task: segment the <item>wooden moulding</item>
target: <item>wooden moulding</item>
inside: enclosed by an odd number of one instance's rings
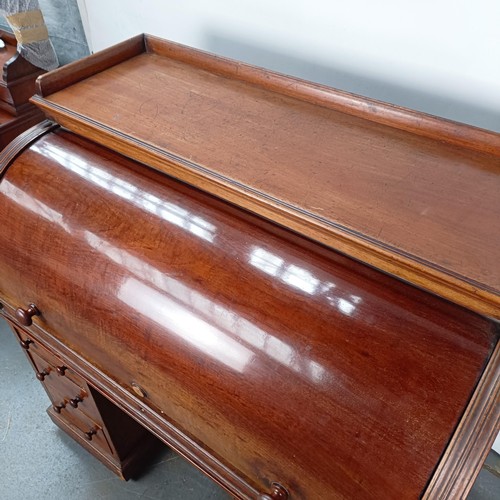
[[[13,140],[2,150],[0,150],[0,180],[7,169],[15,158],[19,154],[32,143],[41,136],[58,127],[57,124],[49,120],[45,120],[38,124],[35,125],[19,135]]]
[[[500,431],[500,343],[497,343],[496,347],[460,423],[431,480],[423,498],[427,500],[434,499],[456,498],[465,499],[473,485],[475,479],[496,437]]]
[[[141,35],[38,78],[38,94],[31,99],[50,117],[63,126],[123,154],[373,266],[466,307],[495,318],[500,318],[500,236],[496,228],[500,215],[499,197],[495,195],[500,188],[500,134],[461,124],[307,82],[146,35]]]
[[[0,150],[8,146],[12,140],[18,137],[23,132],[40,122],[44,120],[44,115],[40,110],[33,106],[31,106],[25,112],[18,116],[13,116],[5,114],[0,110]],[[7,118],[4,121],[3,118]]]

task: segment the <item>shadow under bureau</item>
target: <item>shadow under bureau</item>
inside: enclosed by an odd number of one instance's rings
[[[159,437],[237,497],[269,499],[304,498],[457,498],[467,493],[498,428],[498,268],[490,265],[498,256],[498,233],[484,239],[485,216],[493,229],[500,208],[493,194],[499,184],[498,136],[457,124],[437,140],[409,130],[414,116],[427,121],[427,136],[439,120],[405,111],[408,123],[381,124],[394,109],[351,96],[351,100],[377,106],[376,118],[354,116],[348,106],[343,111],[280,90],[280,86],[345,99],[342,93],[143,36],[41,77],[36,99],[51,119],[20,137],[1,157],[0,206],[0,298],[4,317],[10,322],[51,400],[50,417],[117,473],[129,478]],[[451,164],[460,177],[446,179]],[[458,238],[462,245],[443,250]],[[458,190],[467,183],[468,195]]]

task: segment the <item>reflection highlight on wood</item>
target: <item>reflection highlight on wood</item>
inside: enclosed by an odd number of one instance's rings
[[[500,135],[355,96],[146,36],[144,40],[140,37],[39,79],[39,95],[32,100],[62,125],[126,155],[390,273],[479,312],[500,318],[500,234],[490,230],[500,218]]]
[[[147,36],[135,38],[39,78],[36,102],[52,119],[18,137],[0,156],[0,289],[1,313],[8,319],[50,398],[49,418],[121,477],[131,477],[156,441],[141,426],[182,455],[238,499],[409,498],[466,495],[498,428],[498,344],[500,236],[492,230],[499,215],[499,136],[495,134],[347,94]]]

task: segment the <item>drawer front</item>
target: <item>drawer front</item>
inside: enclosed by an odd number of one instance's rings
[[[84,388],[86,384],[85,380],[77,374],[71,369],[67,367],[63,361],[42,346],[41,346],[39,342],[34,340],[33,337],[25,333],[24,337],[19,329],[18,330],[21,334],[24,343],[27,338],[33,340],[27,352],[30,357],[36,356],[36,363],[34,358],[33,361],[40,372],[46,370],[50,371],[53,376],[58,375],[61,381],[71,383],[75,386]]]
[[[21,346],[25,351],[35,371],[37,379],[41,381],[56,411],[61,408],[68,407],[78,408],[83,413],[99,424],[101,417],[90,390],[84,379],[76,373],[61,359],[41,345],[34,335],[21,328],[8,319],[9,325],[19,340]]]
[[[84,383],[78,386],[74,382],[64,375],[60,375],[53,366],[48,363],[33,352],[28,354],[31,358],[37,370],[37,377],[44,386],[51,400],[55,407],[70,407],[77,408],[84,413],[95,420],[99,422],[99,415],[89,391],[88,386]]]
[[[114,451],[105,433],[103,426],[95,422],[86,415],[78,408],[72,408],[71,406],[67,406],[58,412],[57,412],[60,418],[66,422],[78,435],[88,441],[90,445],[99,450],[104,454],[114,456]]]
[[[51,411],[57,413],[59,418],[65,422],[79,436],[87,441],[89,445],[97,449],[102,453],[113,456],[114,450],[109,438],[106,434],[104,425],[89,388],[85,381],[56,356],[42,346],[34,336],[8,320],[9,325],[18,338],[35,371],[37,379],[41,382],[51,401],[52,405]]]

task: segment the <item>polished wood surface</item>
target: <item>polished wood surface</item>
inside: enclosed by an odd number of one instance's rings
[[[438,498],[465,498],[473,485],[475,475],[469,475],[467,471],[478,470],[482,465],[500,431],[500,342],[497,342],[496,348],[485,370],[468,407],[429,485],[423,498],[427,500]]]
[[[500,217],[500,135],[354,96],[148,37],[135,39],[39,79],[39,95],[33,100],[62,125],[105,145],[381,269],[489,316],[500,318],[500,231],[495,231]]]
[[[0,181],[3,174],[10,165],[12,160],[26,147],[37,138],[58,126],[49,120],[42,120],[42,121],[24,131],[24,132],[18,134],[2,149],[0,149]]]
[[[30,328],[60,348],[70,350],[79,367],[96,380],[104,380],[103,393],[114,383],[127,412],[154,414],[154,432],[175,447],[175,439],[181,435],[181,451],[201,467],[227,468],[227,476],[215,478],[239,497],[289,494],[291,498],[416,498],[423,493],[465,410],[498,340],[498,326],[494,322],[399,281],[315,243],[65,131],[44,134],[13,161],[0,182],[1,247],[0,294],[6,312],[34,304],[40,312]],[[239,489],[231,473],[246,483]]]

